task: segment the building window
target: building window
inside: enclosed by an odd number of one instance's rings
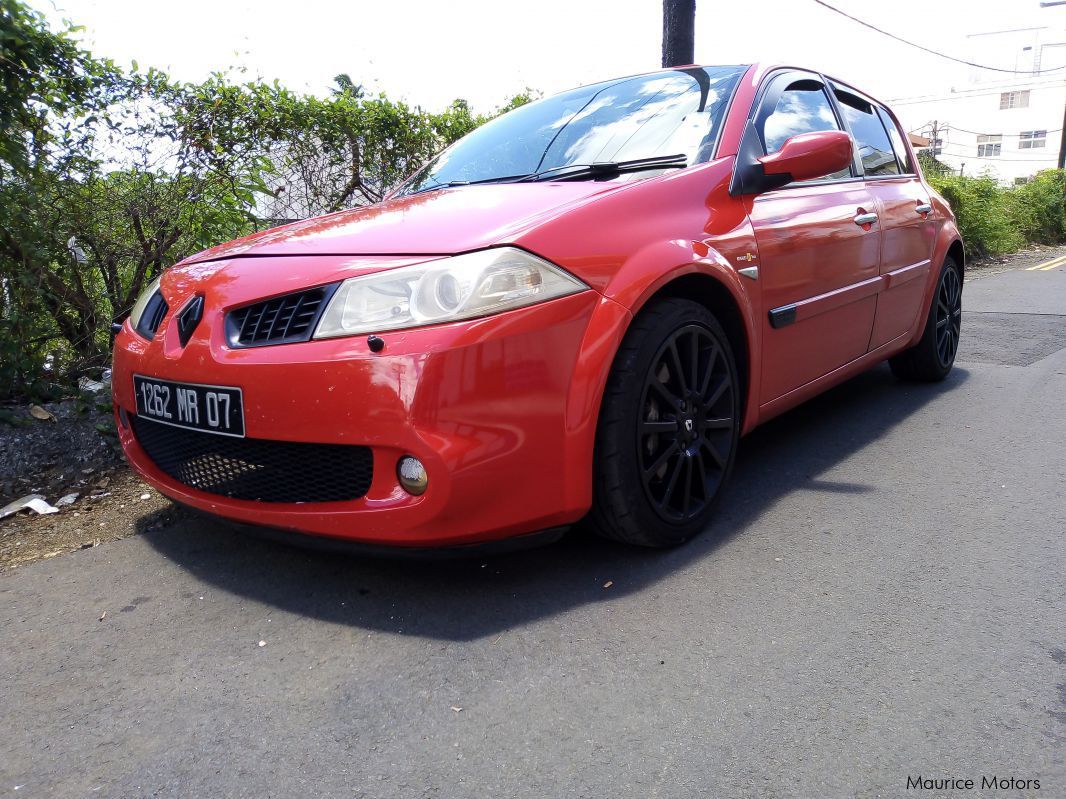
[[[1031,181],[1031,177],[1016,177],[1014,180],[1014,185],[1025,185]]]
[[[1001,147],[1002,135],[986,135],[982,134],[977,136],[978,146],[978,157],[994,157],[1001,155]]]
[[[1024,131],[1019,134],[1019,149],[1033,149],[1044,148],[1046,144],[1047,130],[1040,130],[1038,131]]]
[[[1004,92],[1000,94],[1000,110],[1004,110],[1016,108],[1025,108],[1029,107],[1029,90],[1020,91]]]

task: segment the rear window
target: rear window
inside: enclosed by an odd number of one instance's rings
[[[870,176],[893,175],[900,173],[900,168],[888,133],[875,107],[870,103],[850,93],[837,89],[835,93],[848,126],[855,140],[866,175]]]

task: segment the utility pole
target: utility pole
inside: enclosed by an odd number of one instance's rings
[[[694,62],[694,34],[695,0],[663,0],[662,66],[667,67],[691,64]]]
[[[1066,108],[1064,108],[1063,127],[1061,134],[1060,147],[1058,159],[1058,168],[1061,169],[1066,168]]]

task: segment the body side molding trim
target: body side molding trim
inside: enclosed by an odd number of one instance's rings
[[[796,321],[796,305],[787,305],[769,311],[768,315],[771,326],[775,329],[779,329],[789,325]]]
[[[884,276],[878,275],[795,303],[770,310],[769,315],[771,325],[775,328],[780,328],[797,321],[802,321],[874,295],[883,290],[886,280]]]

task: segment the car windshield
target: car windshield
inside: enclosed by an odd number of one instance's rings
[[[478,128],[422,167],[397,193],[397,197],[454,184],[516,180],[549,171],[565,175],[564,167],[637,161],[664,156],[678,156],[679,167],[710,159],[727,104],[744,66],[684,68],[589,85],[525,105]]]

